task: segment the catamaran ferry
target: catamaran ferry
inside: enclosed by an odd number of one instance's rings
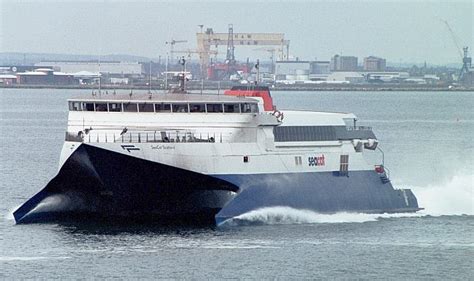
[[[363,155],[364,150],[377,150],[378,141],[370,127],[357,126],[357,117],[350,113],[314,112],[276,109],[268,88],[260,86],[246,87],[239,86],[226,91],[224,95],[204,95],[187,93],[106,95],[93,95],[69,99],[69,117],[57,175],[40,191],[15,211],[14,216],[17,223],[40,222],[72,215],[86,220],[89,216],[170,219],[186,218],[211,220],[218,225],[247,212],[267,207],[280,206],[311,210],[319,213],[352,212],[382,213],[389,212],[413,212],[420,210],[415,195],[408,189],[394,189],[383,164],[369,165]]]

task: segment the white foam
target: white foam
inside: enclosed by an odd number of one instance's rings
[[[456,175],[446,181],[424,187],[411,187],[418,200],[419,206],[425,208],[425,212],[433,216],[448,215],[474,215],[474,174],[461,173],[461,174]]]
[[[5,215],[5,219],[8,221],[12,221],[14,220],[14,216],[13,213],[22,205],[19,205],[15,207],[8,210],[7,214]]]
[[[241,221],[252,223],[275,224],[303,224],[326,223],[360,223],[372,221],[376,221],[382,218],[418,217],[425,216],[428,214],[422,213],[407,213],[385,214],[371,214],[359,213],[341,212],[333,214],[322,214],[310,210],[298,209],[282,206],[278,206],[276,207],[267,207],[251,211],[238,216],[226,223],[231,223]]]
[[[376,221],[380,219],[393,218],[454,215],[474,215],[474,175],[467,173],[461,173],[443,182],[423,187],[407,187],[412,189],[416,196],[420,207],[425,208],[425,210],[415,213],[375,214],[355,213],[343,212],[332,214],[321,214],[310,210],[298,209],[282,206],[262,208],[248,212],[227,221],[223,224],[232,224],[242,222],[264,224],[303,224],[326,223],[360,223],[372,221]]]
[[[36,207],[31,210],[28,214],[38,212],[54,212],[61,211],[65,210],[70,207],[70,198],[64,195],[58,194],[56,195],[49,196],[42,200]]]

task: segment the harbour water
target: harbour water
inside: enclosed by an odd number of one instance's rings
[[[360,125],[372,126],[385,153],[385,164],[390,170],[394,186],[412,188],[425,210],[416,214],[371,215],[343,213],[327,215],[281,207],[270,208],[248,213],[220,228],[206,227],[144,225],[136,223],[78,223],[15,225],[11,212],[44,186],[55,175],[67,120],[67,98],[81,94],[90,94],[90,90],[1,89],[0,97],[0,278],[56,278],[60,279],[99,278],[187,278],[202,279],[245,278],[258,279],[262,278],[387,279],[472,279],[474,275],[474,193],[474,95],[468,92],[273,92],[275,102],[283,112],[285,108],[311,110],[352,112],[359,116]],[[374,153],[367,156],[375,163],[380,161],[380,154]]]

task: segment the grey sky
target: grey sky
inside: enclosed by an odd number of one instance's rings
[[[381,56],[392,62],[426,62],[440,64],[459,61],[459,56],[447,28],[438,18],[447,19],[458,38],[460,45],[467,45],[473,49],[473,1],[321,1],[237,1],[215,2],[184,1],[162,2],[136,1],[71,1],[67,2],[37,1],[18,1],[0,0],[1,36],[0,52],[36,52],[82,54],[130,54],[154,57],[165,54],[169,48],[163,43],[171,38],[189,40],[188,44],[176,45],[176,49],[195,48],[196,44],[195,33],[199,30],[198,23],[213,28],[217,32],[226,32],[228,23],[234,24],[234,32],[283,32],[291,42],[290,53],[303,59],[318,59],[327,60],[336,53],[362,57],[370,55]],[[247,57],[268,57],[268,54],[237,47],[236,52],[237,58],[243,60]]]

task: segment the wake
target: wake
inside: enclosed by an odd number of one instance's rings
[[[419,206],[426,209],[415,213],[372,214],[343,212],[332,214],[321,214],[310,210],[298,209],[283,206],[269,207],[259,209],[251,211],[236,217],[225,222],[224,225],[268,224],[272,225],[277,224],[305,224],[328,223],[361,223],[375,221],[382,219],[393,218],[420,217],[429,216],[449,216],[474,215],[474,200],[473,196],[474,182],[474,175],[456,175],[448,181],[437,185],[430,185],[426,187],[411,187],[417,198]]]

